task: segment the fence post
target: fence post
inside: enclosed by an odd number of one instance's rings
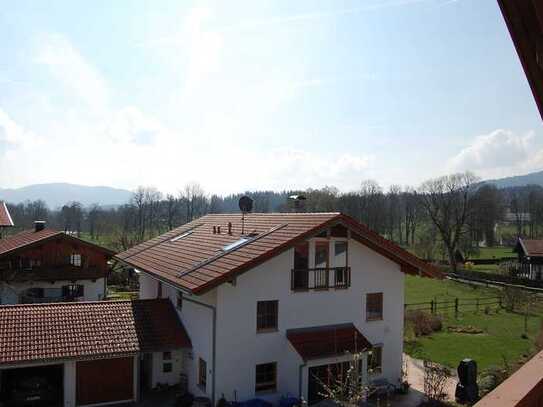
[[[431,300],[430,304],[431,306],[431,313],[434,314],[435,312],[434,307],[435,305],[434,300]]]
[[[455,319],[458,319],[459,305],[459,300],[457,296],[455,299]]]

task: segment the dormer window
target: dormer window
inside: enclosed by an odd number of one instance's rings
[[[70,264],[76,267],[81,267],[82,265],[82,259],[81,254],[75,253],[74,253],[70,255]]]

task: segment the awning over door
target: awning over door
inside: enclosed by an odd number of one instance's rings
[[[371,348],[371,344],[357,328],[352,324],[342,324],[340,325],[334,325],[306,328],[287,330],[287,338],[303,360],[317,359],[342,355],[346,353],[355,353],[362,352]]]

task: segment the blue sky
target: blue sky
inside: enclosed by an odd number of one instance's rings
[[[197,181],[209,192],[227,193],[249,189],[275,189],[335,186],[345,191],[357,189],[363,179],[373,178],[383,185],[417,185],[428,178],[456,171],[472,170],[483,178],[520,174],[543,169],[542,123],[499,9],[495,0],[413,0],[200,2],[178,1],[56,1],[45,2],[3,1],[0,15],[0,187],[15,187],[33,183],[65,182],[133,188],[139,185],[153,185],[166,192],[177,192],[185,183]]]

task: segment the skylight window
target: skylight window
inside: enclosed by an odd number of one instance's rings
[[[186,232],[185,232],[180,235],[177,236],[171,239],[170,242],[175,242],[188,236],[194,232],[191,230]]]
[[[249,238],[242,238],[232,243],[227,245],[222,248],[223,251],[229,251],[241,245],[249,240]]]

